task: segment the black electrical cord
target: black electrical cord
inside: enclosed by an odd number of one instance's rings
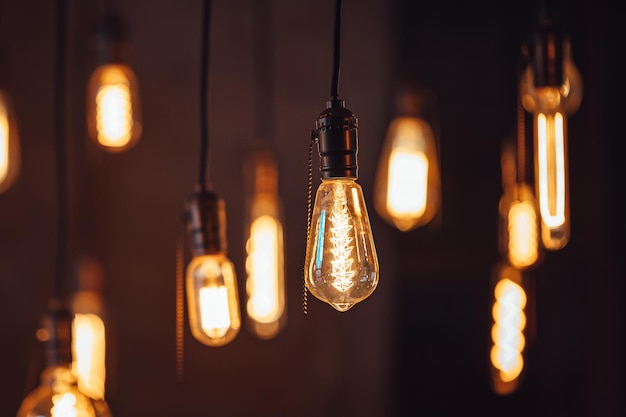
[[[202,190],[206,190],[207,173],[208,169],[209,144],[208,111],[209,77],[209,65],[210,29],[209,25],[210,21],[211,4],[210,0],[204,0],[203,5],[202,36],[201,49],[200,88],[200,116],[201,140],[200,159],[199,186]]]
[[[273,40],[272,31],[273,25],[271,0],[253,0],[254,34],[255,43],[254,47],[255,75],[255,112],[256,110],[255,131],[256,139],[261,139],[265,141],[273,140],[275,134],[274,127],[274,95]]]
[[[341,13],[341,8],[342,0],[336,0],[335,7],[334,37],[333,42],[333,63],[331,87],[331,97],[334,101],[338,99],[338,86],[340,67],[340,35]]]
[[[66,128],[65,111],[66,97],[65,93],[66,87],[66,32],[67,0],[57,0],[55,68],[54,79],[54,131],[57,184],[57,239],[55,276],[53,297],[63,302],[66,295],[67,288],[68,226],[68,180],[66,150]]]

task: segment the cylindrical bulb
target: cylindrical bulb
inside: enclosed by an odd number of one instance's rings
[[[89,82],[88,95],[88,105],[87,109],[89,133],[93,140],[105,149],[111,152],[119,152],[131,148],[140,138],[142,126],[137,81],[133,71],[127,65],[115,63],[100,66],[94,71]]]
[[[19,138],[16,124],[10,99],[6,93],[0,90],[0,193],[6,191],[15,181],[19,173],[20,167],[20,149]]]
[[[284,325],[286,320],[284,262],[283,228],[280,213],[280,204],[277,191],[278,170],[274,160],[269,153],[261,152],[253,157],[251,163],[253,174],[253,186],[251,201],[249,207],[249,225],[247,229],[246,252],[247,252],[246,265],[247,278],[246,283],[247,302],[246,306],[248,326],[255,335],[263,339],[268,339],[277,335]]]
[[[508,266],[500,266],[499,277],[494,288],[493,297],[492,315],[493,323],[491,331],[492,346],[490,354],[491,363],[493,368],[494,387],[499,393],[504,394],[511,392],[517,386],[516,382],[522,372],[524,365],[523,353],[525,345],[524,331],[526,324],[525,308],[527,299],[525,291],[521,283],[521,276],[518,270]]]
[[[376,288],[379,276],[379,267],[372,232],[361,186],[352,178],[330,178],[323,180],[317,191],[311,221],[311,232],[308,239],[306,255],[305,281],[309,291],[319,299],[326,302],[339,311],[344,312],[370,295]]]
[[[380,216],[390,224],[402,231],[408,231],[430,222],[438,210],[440,203],[440,182],[437,152],[435,145],[434,136],[430,127],[424,120],[414,117],[398,117],[390,124],[380,158],[376,181],[375,196],[375,207]]]
[[[539,227],[539,221],[536,202],[531,187],[524,183],[520,183],[506,190],[500,201],[500,236],[499,240],[501,252],[515,268],[522,270],[529,268],[537,264],[541,258]]]
[[[197,340],[208,346],[222,346],[233,340],[240,330],[240,319],[238,298],[234,267],[230,260],[222,253],[195,256],[187,267],[186,278],[187,296],[190,328],[193,335]]]
[[[525,109],[533,114],[535,185],[541,219],[541,236],[544,247],[550,250],[562,249],[568,242],[570,237],[570,218],[569,193],[567,116],[578,109],[582,96],[582,83],[580,75],[571,58],[569,42],[564,42],[563,47],[563,68],[561,85],[545,84],[537,85],[532,64],[525,71],[520,84],[522,103]],[[558,46],[549,43],[554,48]]]

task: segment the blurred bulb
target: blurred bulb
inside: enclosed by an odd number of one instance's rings
[[[6,191],[14,182],[19,174],[20,166],[20,149],[19,138],[17,130],[17,125],[14,118],[12,106],[9,98],[7,94],[0,90],[0,193]]]
[[[232,341],[239,332],[240,324],[239,308],[234,266],[223,253],[195,256],[187,267],[187,295],[190,327],[193,335],[198,341],[210,346],[222,346]]]
[[[102,272],[100,264],[95,259],[85,258],[78,264],[78,290],[72,297],[71,309],[74,314],[72,324],[72,371],[77,378],[79,390],[95,400],[103,400],[105,395],[106,362],[106,344],[103,301],[101,296]]]
[[[534,144],[535,185],[541,219],[541,236],[544,247],[550,250],[562,249],[568,242],[570,237],[569,189],[567,146],[567,115],[574,113],[579,107],[582,97],[582,83],[580,75],[571,58],[569,42],[565,42],[563,56],[563,78],[562,85],[536,85],[532,66],[528,67],[521,80],[521,97],[524,108],[533,114]]]
[[[283,327],[286,319],[285,296],[283,230],[280,214],[280,204],[277,192],[277,186],[278,174],[276,165],[270,154],[260,153],[252,160],[254,188],[249,211],[250,222],[246,247],[247,256],[246,261],[247,282],[246,280],[247,302],[246,307],[249,326],[255,335],[265,340],[274,337]]]
[[[539,262],[541,253],[539,243],[539,222],[536,203],[531,187],[524,183],[520,183],[505,192],[500,202],[500,246],[503,254],[515,268],[522,270],[534,266]]]
[[[17,417],[96,417],[96,412],[91,400],[79,390],[76,384],[76,379],[72,374],[69,368],[64,366],[53,366],[45,369],[42,374],[40,385],[28,395],[23,401],[17,413]]]
[[[323,180],[317,191],[311,221],[311,231],[307,245],[306,256],[305,281],[309,291],[319,299],[326,302],[341,312],[345,312],[357,303],[368,297],[376,288],[379,276],[379,266],[370,224],[361,187],[353,178],[331,178]]]
[[[424,120],[413,117],[398,117],[390,124],[385,142],[379,162],[376,184],[375,197],[375,207],[380,216],[392,225],[402,231],[408,231],[430,222],[438,210],[440,202],[440,182],[437,152],[432,131],[430,127]]]
[[[519,378],[524,366],[523,352],[525,345],[524,331],[526,324],[526,316],[524,311],[527,299],[525,291],[521,284],[521,273],[510,266],[502,266],[499,272],[498,280],[494,288],[494,301],[492,309],[492,315],[493,323],[491,332],[492,346],[490,354],[491,363],[494,369],[496,381],[494,385],[500,393],[507,393],[516,387],[515,381]]]
[[[98,144],[108,151],[117,152],[131,148],[138,141],[142,131],[137,82],[134,73],[127,65],[119,64],[106,64],[97,68],[92,75],[89,84],[88,109],[88,120],[90,135]]]

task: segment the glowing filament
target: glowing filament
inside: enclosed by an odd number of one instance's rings
[[[200,313],[201,325],[204,331],[211,337],[216,338],[220,338],[224,336],[230,328],[231,324],[228,302],[227,288],[223,285],[218,287],[214,286],[205,287],[200,289],[199,293]]]
[[[509,210],[508,217],[508,247],[509,259],[513,266],[520,267],[526,267],[534,264],[538,258],[538,239],[537,222],[534,205],[529,201],[517,201],[512,204]]]
[[[555,228],[564,224],[565,220],[565,159],[563,117],[558,111],[553,117],[547,117],[542,112],[537,115],[538,137],[538,175],[540,212],[545,225],[550,228]]]
[[[99,88],[96,97],[96,124],[98,140],[102,145],[112,147],[122,147],[128,144],[132,137],[133,120],[130,90],[128,84],[118,83],[104,85]]]
[[[500,376],[503,382],[509,382],[518,377],[522,370],[524,362],[522,354],[525,344],[525,338],[523,332],[526,322],[524,310],[526,303],[526,295],[524,290],[521,286],[505,277],[498,282],[494,290],[495,300],[492,311],[494,323],[491,334],[493,343],[490,356],[493,367],[500,371]]]
[[[6,179],[8,175],[9,163],[9,127],[7,111],[5,107],[0,102],[0,184]]]
[[[92,314],[76,314],[73,323],[73,362],[72,369],[78,380],[79,390],[94,399],[100,399],[104,398],[105,383],[105,328],[103,321],[98,315]]]
[[[352,267],[353,265],[353,257],[352,253],[354,248],[353,238],[351,234],[353,228],[351,218],[347,206],[346,196],[343,187],[339,185],[335,187],[335,201],[329,219],[332,225],[330,229],[332,248],[329,249],[333,256],[331,262],[332,270],[331,275],[333,279],[332,286],[341,292],[345,292],[354,285],[353,279],[355,272]]]
[[[250,295],[247,306],[248,313],[252,319],[264,323],[270,323],[278,319],[283,312],[284,308],[280,291],[279,274],[279,254],[279,239],[282,234],[280,224],[274,217],[267,215],[262,215],[252,223],[249,244],[248,269],[249,267],[248,291]]]
[[[51,417],[78,417],[78,412],[76,408],[76,398],[73,394],[69,393],[54,395],[52,399],[53,403],[51,410]]]
[[[387,209],[391,215],[399,217],[419,217],[426,211],[428,174],[428,161],[423,152],[418,152],[413,150],[398,148],[391,152],[388,170]]]

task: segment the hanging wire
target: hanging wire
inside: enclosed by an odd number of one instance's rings
[[[209,60],[210,56],[209,52],[210,42],[210,29],[209,25],[210,21],[211,5],[210,0],[203,0],[203,7],[202,30],[201,53],[200,84],[200,125],[201,136],[200,165],[198,184],[201,190],[206,190],[207,176],[208,171],[209,143],[208,99],[209,91]]]
[[[525,137],[526,133],[525,126],[525,110],[522,105],[520,98],[518,96],[517,105],[517,154],[518,160],[517,165],[517,179],[518,183],[526,183],[526,160]]]
[[[319,139],[316,137],[312,137],[308,153],[308,180],[307,203],[307,224],[306,228],[307,232],[306,238],[307,246],[310,238],[312,214],[312,189],[313,185],[312,164],[312,154],[314,145],[318,143]],[[303,279],[302,283],[303,287],[303,314],[308,315],[308,292],[306,284],[306,270],[307,266],[305,263],[303,274]]]
[[[334,35],[333,44],[333,61],[332,74],[331,89],[330,91],[332,100],[336,100],[338,97],[338,86],[340,67],[340,35],[341,13],[341,8],[342,0],[336,0],[335,7]]]
[[[273,25],[271,0],[252,0],[253,8],[254,47],[255,81],[255,109],[256,113],[255,128],[255,138],[267,141],[273,139],[275,134],[274,129],[274,75],[273,58],[274,60],[272,31]]]
[[[66,102],[66,32],[67,0],[57,0],[56,26],[55,76],[54,91],[54,130],[57,191],[57,239],[55,276],[53,292],[54,299],[63,300],[66,295],[67,287],[66,281],[68,270],[67,262],[68,250],[68,183],[66,148],[65,140],[66,134],[65,106]]]

